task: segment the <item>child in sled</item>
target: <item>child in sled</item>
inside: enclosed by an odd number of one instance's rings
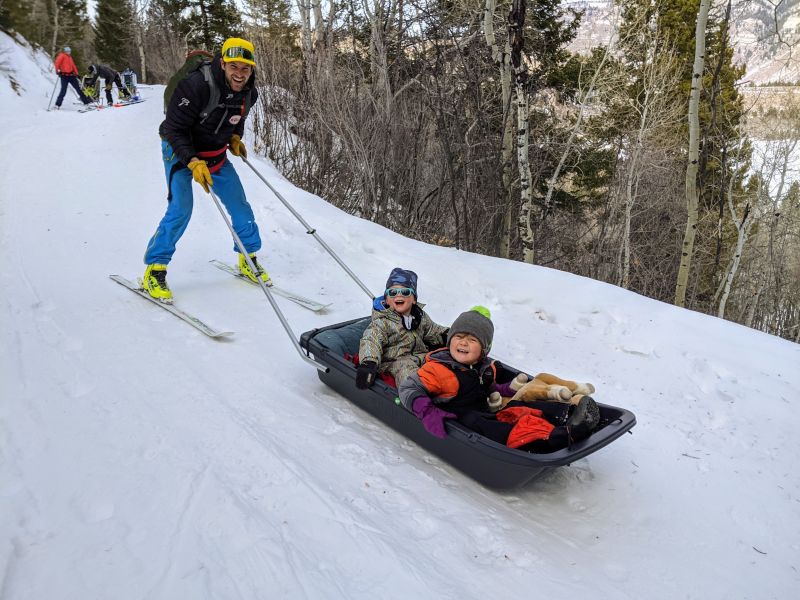
[[[444,420],[456,419],[470,429],[501,444],[535,452],[550,452],[567,447],[574,442],[588,437],[599,422],[599,407],[589,395],[578,394],[566,401],[539,400],[528,402],[503,400],[502,397],[516,396],[522,383],[521,378],[505,384],[496,384],[496,362],[487,355],[492,343],[494,328],[488,309],[477,306],[461,314],[450,327],[445,348],[430,352],[421,368],[399,385],[400,401],[419,418],[428,432],[438,437],[446,437]]]
[[[362,390],[370,387],[379,373],[393,376],[397,386],[419,368],[430,348],[442,347],[446,338],[447,328],[437,324],[429,317],[418,302],[417,273],[397,267],[392,270],[387,281],[384,294],[374,299],[371,322],[361,337],[359,348],[359,363],[356,376],[356,386]]]

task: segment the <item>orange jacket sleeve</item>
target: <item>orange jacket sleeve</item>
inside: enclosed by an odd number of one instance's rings
[[[450,399],[457,395],[459,387],[457,377],[449,367],[437,362],[427,362],[422,365],[418,371],[419,378],[424,386],[428,391],[431,398],[435,398],[439,397]]]
[[[56,72],[67,75],[77,75],[77,68],[72,58],[63,52],[56,57],[54,64]]]

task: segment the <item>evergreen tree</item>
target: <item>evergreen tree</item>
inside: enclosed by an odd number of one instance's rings
[[[95,35],[94,48],[99,60],[117,69],[131,63],[130,50],[132,38],[133,10],[129,0],[97,0],[96,9],[96,22],[94,27]]]
[[[30,13],[30,7],[27,0],[0,0],[0,28],[7,30],[21,31],[26,28],[27,18]]]
[[[289,48],[294,47],[298,38],[298,25],[291,22],[290,13],[292,6],[291,0],[244,0],[247,8],[245,13],[248,19],[255,28],[264,32],[267,38],[274,44]]]
[[[190,31],[189,38],[189,45],[193,48],[201,48],[210,51],[215,51],[219,49],[226,38],[240,36],[242,29],[241,17],[233,0],[186,0],[191,12],[186,21]]]
[[[571,8],[563,9],[561,0],[538,0],[528,4],[525,37],[525,46],[535,61],[535,65],[531,70],[531,77],[542,80],[547,86],[558,87],[563,80],[562,72],[570,56],[567,46],[575,39],[583,14]]]
[[[86,38],[88,19],[85,0],[0,0],[0,26],[18,32],[31,43],[42,47],[48,52],[55,54],[65,45],[73,46],[73,57],[78,63],[82,42]]]
[[[73,49],[72,56],[79,69],[83,66],[85,55],[88,48],[88,38],[92,37],[86,5],[86,0],[58,0],[54,3],[47,3],[48,10],[52,16],[54,5],[58,9],[57,30],[55,26],[56,20],[51,16],[47,27],[47,41],[42,45],[54,55],[64,46],[69,46]]]

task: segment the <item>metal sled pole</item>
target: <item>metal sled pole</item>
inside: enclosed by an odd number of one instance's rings
[[[330,369],[305,354],[299,344],[295,335],[269,289],[267,285],[259,278],[257,278],[258,283],[265,294],[272,308],[278,317],[282,325],[289,336],[295,348],[300,355],[302,359],[312,365],[319,370],[327,373]],[[209,192],[233,237],[238,248],[253,273],[257,272],[256,268],[241,240],[235,231],[229,218],[215,192],[209,186]]]
[[[351,270],[317,233],[316,229],[312,228],[292,206],[288,202],[262,175],[245,157],[241,157],[242,159],[265,184],[294,216],[299,220],[306,229],[306,233],[313,235],[320,244],[362,289],[371,300],[374,296],[370,290]]]
[[[57,76],[56,79],[54,86],[48,105],[47,111],[50,111],[52,107],[53,99],[54,98],[57,87],[60,82],[60,76]]]

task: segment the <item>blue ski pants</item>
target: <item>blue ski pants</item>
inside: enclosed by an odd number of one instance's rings
[[[61,87],[55,103],[56,107],[61,107],[64,98],[67,91],[68,85],[72,85],[82,102],[85,104],[92,102],[83,92],[80,86],[77,76],[73,75],[60,75],[60,81]]]
[[[193,206],[192,174],[189,168],[183,167],[172,170],[180,162],[167,140],[162,140],[162,154],[170,196],[166,212],[149,242],[144,257],[144,264],[168,264],[174,254],[177,243],[183,234],[191,217]],[[257,252],[261,247],[261,240],[252,209],[246,199],[242,184],[230,160],[226,160],[222,167],[216,173],[212,173],[213,190],[220,199],[231,218],[232,225],[248,253]],[[234,251],[239,251],[234,242]]]

